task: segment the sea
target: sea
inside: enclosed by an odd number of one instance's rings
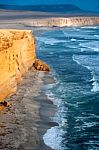
[[[46,29],[42,32],[36,34],[37,52],[37,56],[43,60],[50,65],[51,69],[50,75],[55,79],[55,83],[46,85],[45,92],[47,96],[53,103],[58,108],[54,116],[50,118],[52,121],[56,122],[60,125],[49,128],[43,136],[43,139],[46,145],[50,147],[54,150],[99,150],[99,26],[87,26],[85,27],[72,27],[60,28]]]

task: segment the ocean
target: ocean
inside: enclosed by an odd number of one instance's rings
[[[47,130],[43,137],[45,144],[55,150],[99,150],[99,26],[88,26],[86,27],[75,27],[59,28],[47,29],[40,34],[36,33],[37,51],[37,56],[43,60],[50,65],[51,69],[50,75],[55,79],[55,83],[47,85],[46,84],[45,93],[50,100],[57,106],[57,111],[54,116],[51,120],[58,123],[60,126],[55,126]]]

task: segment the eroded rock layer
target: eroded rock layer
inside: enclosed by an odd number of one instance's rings
[[[0,102],[4,100],[4,98],[12,94],[16,91],[17,87],[17,83],[21,80],[22,75],[30,68],[35,60],[35,48],[34,39],[32,35],[32,31],[28,30],[0,30]]]
[[[37,70],[42,71],[46,71],[46,72],[50,71],[50,69],[48,65],[41,60],[40,59],[36,59],[34,63],[33,62],[33,67]]]
[[[67,17],[61,18],[63,17],[59,18],[60,17],[55,18],[51,18],[37,19],[32,19],[32,20],[30,19],[26,21],[23,20],[22,23],[26,25],[38,27],[51,27],[56,26],[61,27],[76,26],[80,26],[95,25],[99,25],[99,17],[93,17],[89,16],[91,17],[85,16],[80,17],[82,16],[78,17],[80,16],[76,17]]]

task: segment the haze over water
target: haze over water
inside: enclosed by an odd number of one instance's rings
[[[37,50],[38,48],[37,54],[40,58],[46,61],[53,69],[51,74],[57,82],[51,85],[47,85],[45,92],[49,99],[51,99],[57,107],[57,112],[52,120],[57,122],[60,125],[47,130],[47,131],[43,137],[45,144],[56,150],[99,150],[99,27],[97,26],[92,26],[94,27],[61,28],[56,29],[52,30],[47,30],[40,35],[36,34],[37,46]]]

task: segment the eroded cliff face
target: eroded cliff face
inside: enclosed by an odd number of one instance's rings
[[[35,43],[34,39],[32,35],[32,31],[28,30],[0,30],[0,102],[4,100],[4,98],[12,94],[16,91],[17,87],[17,83],[21,80],[22,75],[24,75],[27,70],[32,66],[34,61],[35,61]]]
[[[90,17],[86,16],[88,17],[71,17],[61,18],[63,17],[59,18],[60,17],[54,18],[50,18],[38,19],[34,19],[30,20],[32,19],[26,21],[22,21],[23,24],[37,27],[51,27],[55,26],[62,27],[75,26],[79,26],[94,25],[99,25],[99,17]]]

